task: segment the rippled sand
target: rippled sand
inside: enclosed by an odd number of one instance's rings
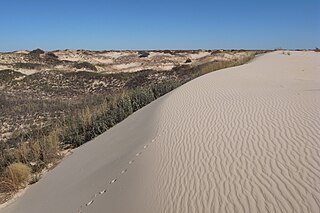
[[[0,212],[87,212],[92,213],[105,212],[120,213],[163,212],[170,213],[201,212],[205,213],[222,212],[320,212],[320,54],[312,52],[293,52],[289,55],[285,55],[280,52],[274,52],[259,57],[248,64],[211,73],[189,82],[134,114],[126,120],[91,142],[79,148],[37,184],[33,186],[20,199]]]

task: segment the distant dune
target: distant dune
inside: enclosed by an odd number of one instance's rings
[[[0,211],[4,213],[70,213],[74,212],[97,213],[103,212],[118,213],[166,212],[171,213],[201,212],[205,213],[236,212],[320,212],[320,54],[313,52],[293,52],[289,55],[278,51],[261,56],[248,64],[207,74],[189,82],[138,111],[99,137],[77,149],[60,164],[13,203]]]
[[[27,75],[31,75],[35,73],[54,70],[57,71],[69,72],[88,71],[96,73],[102,73],[135,72],[149,69],[159,71],[167,71],[177,66],[185,64],[188,59],[190,60],[189,64],[197,65],[214,61],[221,61],[240,58],[248,51],[212,50],[171,50],[137,51],[101,51],[79,50],[59,50],[48,52],[38,49],[31,51],[19,51],[7,53],[0,53],[0,71],[3,70],[9,69],[17,71]]]

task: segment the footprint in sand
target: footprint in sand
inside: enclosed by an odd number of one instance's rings
[[[100,196],[101,195],[107,192],[107,190],[105,188],[104,190],[99,192]]]
[[[99,193],[101,195],[107,192],[107,189],[105,189],[101,191],[97,194],[94,194],[93,198],[97,197]],[[94,199],[90,200],[87,204],[84,205],[89,206],[94,202]],[[113,179],[113,180],[108,183],[111,184],[112,184],[116,182],[117,180],[118,179]],[[121,171],[121,174],[125,174],[123,173],[127,172],[127,169],[125,169]],[[136,156],[140,156],[142,153],[143,152],[140,152],[136,153]],[[128,164],[132,164],[135,160],[132,160],[128,162],[130,163]],[[154,139],[152,139],[151,143],[155,142],[156,141],[155,137]],[[145,150],[148,146],[149,145],[144,145],[143,149],[144,148]],[[82,210],[79,210],[78,213],[83,213]]]
[[[90,206],[94,201],[95,200],[93,200],[89,201],[86,205],[86,206]]]
[[[101,195],[107,192],[107,189],[105,189],[101,191],[98,193]],[[86,206],[90,206],[94,201],[93,199],[87,203]],[[116,182],[117,180],[118,179],[114,179],[108,184],[112,184]],[[127,169],[125,169],[121,171],[121,174],[125,174],[123,173],[127,172]],[[136,153],[136,156],[140,156],[142,153],[143,152],[140,152]],[[128,164],[132,164],[135,160],[132,160],[128,162],[130,163]],[[145,150],[148,146],[149,145],[144,145],[143,149],[144,148]],[[98,196],[98,194],[94,194],[93,198],[94,196],[94,198]],[[155,138],[154,140],[153,138],[152,143],[155,142]],[[82,212],[80,209],[78,213],[82,213]]]

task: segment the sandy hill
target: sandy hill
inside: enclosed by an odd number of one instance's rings
[[[32,51],[19,51],[7,53],[0,53],[0,70],[7,69],[11,69],[22,73],[28,75],[38,72],[48,70],[57,70],[66,72],[83,71],[89,71],[99,73],[133,72],[149,69],[160,71],[166,70],[170,70],[174,67],[188,62],[195,65],[216,60],[227,60],[241,56],[241,51],[205,50],[184,50],[142,51],[100,51],[78,50],[59,50],[47,52],[40,49],[37,49]]]
[[[208,74],[189,82],[133,114],[127,119],[94,140],[79,148],[39,182],[31,187],[21,198],[0,212],[6,213],[45,212],[86,212],[90,213],[107,212],[119,213],[128,212],[270,212],[320,212],[320,206],[320,143],[320,102],[319,85],[320,55],[312,52],[292,52],[290,56],[275,52],[264,55],[245,65]]]

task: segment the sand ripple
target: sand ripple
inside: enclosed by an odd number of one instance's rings
[[[48,213],[65,212],[98,213],[103,212],[122,213],[126,212],[135,213],[147,212],[160,213],[194,213],[252,212],[281,213],[320,212],[320,55],[312,52],[293,52],[290,56],[275,52],[258,58],[249,64],[208,74],[186,84],[140,110],[107,132],[78,149],[38,183],[34,185],[26,195],[3,211],[7,213],[44,212]]]
[[[315,86],[317,82],[313,82],[320,72],[315,65],[319,66],[319,61],[307,64],[299,60],[301,56],[297,53],[291,58],[282,58],[278,66],[274,61],[275,57],[282,57],[277,53],[272,53],[250,64],[240,67],[209,74],[187,84],[170,95],[162,107],[162,113],[161,125],[165,133],[158,149],[161,160],[159,166],[161,171],[158,178],[160,190],[161,204],[164,208],[164,212],[320,212],[320,94],[302,92],[304,88]],[[308,83],[301,83],[295,79],[302,77],[310,79]],[[298,64],[290,66],[291,61],[295,59]],[[299,72],[304,64],[304,73]]]

